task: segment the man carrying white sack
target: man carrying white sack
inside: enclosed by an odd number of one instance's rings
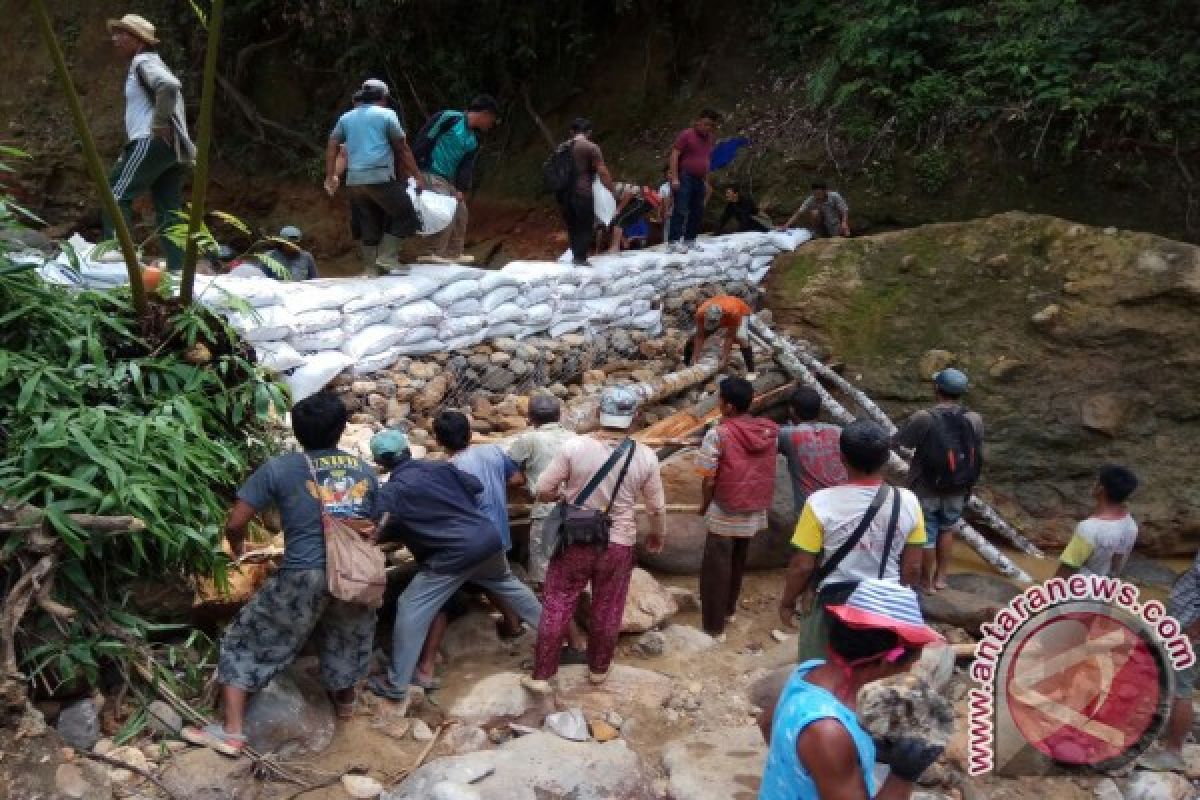
[[[420,228],[420,220],[407,189],[407,178],[413,178],[419,193],[426,185],[407,142],[405,133],[395,112],[386,106],[390,90],[382,80],[370,79],[363,84],[361,94],[362,104],[341,116],[330,135],[327,146],[325,188],[331,196],[337,191],[340,182],[337,165],[340,146],[345,145],[347,164],[345,181],[353,208],[361,224],[360,253],[366,275],[379,274],[380,245],[387,233],[390,259],[384,262],[389,267],[395,265],[395,251],[398,247],[398,237],[410,236]]]

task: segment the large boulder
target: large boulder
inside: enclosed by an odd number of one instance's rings
[[[621,621],[620,633],[643,633],[659,626],[678,611],[678,605],[674,597],[645,569],[635,568],[632,574]]]
[[[501,719],[514,719],[522,715],[537,703],[538,699],[520,685],[522,674],[513,672],[502,672],[487,676],[473,686],[449,707],[449,715],[471,724],[482,724]]]
[[[924,618],[928,621],[937,622],[965,629],[973,635],[978,637],[981,625],[994,619],[996,614],[1004,604],[951,588],[945,588],[932,595],[920,595],[919,598]]]
[[[758,796],[767,748],[758,726],[746,726],[698,733],[668,744],[663,753],[663,762],[668,775],[670,797],[674,800],[755,800]]]
[[[317,680],[298,666],[294,665],[275,678],[261,691],[254,694],[247,704],[244,723],[244,731],[251,747],[260,752],[287,756],[324,751],[332,741],[335,729],[334,709],[326,691]]]
[[[245,758],[231,759],[206,748],[196,748],[187,750],[172,758],[165,766],[160,777],[165,787],[176,797],[191,800],[241,800],[254,796],[253,762]]]
[[[774,500],[768,515],[768,529],[755,535],[751,543],[747,561],[748,567],[754,570],[785,567],[792,555],[790,543],[796,522],[790,479],[783,456],[778,456]],[[650,553],[640,543],[637,552],[639,563],[652,570],[671,574],[694,575],[699,573],[707,534],[703,517],[696,513],[667,513],[667,536],[662,553]],[[660,471],[668,504],[699,507],[701,503],[701,479],[696,472],[695,457],[699,450],[688,448],[673,454],[661,462]],[[644,513],[638,513],[638,532],[645,534],[652,530]]]
[[[544,798],[570,798],[574,800],[653,800],[654,794],[640,758],[619,739],[607,743],[571,742],[549,733],[538,732],[509,741],[497,749],[439,759],[420,768],[395,788],[381,795],[382,800],[428,800],[433,797],[476,797],[480,800],[540,800]]]
[[[80,750],[91,750],[100,737],[100,729],[99,712],[95,702],[91,697],[85,697],[64,708],[60,713],[56,723],[57,732],[68,745]]]

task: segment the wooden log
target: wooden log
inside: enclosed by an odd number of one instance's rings
[[[717,364],[715,360],[705,360],[696,365],[679,370],[647,382],[629,384],[625,386],[638,396],[642,406],[658,402],[711,379],[717,372]],[[563,415],[562,424],[567,428],[581,433],[590,431],[599,427],[599,396],[589,399],[566,410]]]
[[[854,420],[854,416],[835,398],[824,387],[796,354],[796,350],[761,321],[751,320],[751,331],[770,347],[778,363],[794,378],[817,391],[821,398],[823,406],[832,417],[844,425]],[[1009,578],[1022,583],[1032,583],[1032,578],[969,525],[964,522],[960,531],[960,537],[997,571]],[[899,475],[907,474],[908,466],[894,451],[890,456],[888,468]]]

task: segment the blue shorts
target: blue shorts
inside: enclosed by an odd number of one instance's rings
[[[966,496],[953,495],[938,497],[924,497],[919,499],[923,513],[926,533],[926,540],[925,549],[931,549],[935,548],[941,532],[946,531],[955,532],[961,527],[961,518],[966,502]]]

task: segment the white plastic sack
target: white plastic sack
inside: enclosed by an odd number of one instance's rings
[[[341,326],[343,316],[340,310],[324,309],[317,309],[294,314],[291,327],[295,334],[304,335],[335,327]]]
[[[286,338],[292,331],[291,325],[293,317],[284,307],[276,305],[256,308],[249,312],[235,312],[227,314],[227,319],[231,327],[239,333],[246,341],[253,342],[273,341]]]
[[[347,339],[347,333],[338,327],[314,332],[309,334],[293,335],[288,341],[301,353],[310,353],[331,350],[339,350]]]
[[[387,276],[361,281],[365,285],[358,296],[344,304],[342,308],[346,314],[383,305],[401,306],[427,297],[444,285],[445,281],[437,280],[430,276],[416,274],[405,276]]]
[[[401,345],[396,348],[401,354],[413,356],[424,355],[436,352],[443,352],[445,349],[445,343],[438,339],[428,339],[423,341],[411,344]]]
[[[516,275],[499,270],[488,270],[484,276],[480,278],[480,287],[482,292],[489,293],[501,287],[519,286],[521,281]]]
[[[444,310],[431,300],[423,299],[400,306],[392,311],[388,320],[391,325],[402,328],[435,325],[439,325],[445,315]]]
[[[662,315],[660,310],[652,310],[638,315],[632,318],[629,322],[629,326],[635,328],[646,331],[653,334],[660,332],[662,325]]]
[[[520,302],[525,305],[538,305],[547,303],[551,301],[555,294],[555,290],[548,286],[543,285],[533,287],[521,293]]]
[[[291,345],[287,341],[259,342],[254,346],[258,363],[265,368],[276,373],[282,373],[300,366],[305,363],[304,357]]]
[[[556,338],[566,334],[587,329],[589,322],[584,318],[562,319],[549,328],[547,332],[552,338]]]
[[[554,317],[554,311],[551,305],[544,303],[528,307],[526,310],[525,323],[530,326],[550,324]]]
[[[268,278],[240,278],[229,276],[218,276],[214,277],[197,275],[194,287],[195,295],[198,301],[211,308],[218,309],[230,309],[240,300],[251,306],[258,307],[280,305],[283,299],[279,282]]]
[[[487,292],[484,296],[482,302],[482,308],[485,312],[489,312],[500,306],[516,299],[520,294],[520,290],[517,286],[511,285],[499,287]]]
[[[483,341],[485,333],[481,330],[476,333],[457,337],[444,341],[442,349],[446,352],[453,352],[467,349],[473,347]]]
[[[368,375],[382,371],[393,365],[402,355],[401,348],[394,346],[375,354],[357,360],[352,367],[352,374],[357,377]]]
[[[284,307],[293,313],[299,313],[319,309],[341,309],[343,305],[359,296],[360,291],[345,280],[330,279],[326,280],[291,282],[279,282]]]
[[[462,299],[469,297],[479,297],[481,293],[479,281],[475,279],[468,279],[455,281],[434,292],[430,299],[435,303],[445,309]]]
[[[505,337],[512,338],[521,336],[524,332],[524,327],[517,323],[509,321],[490,325],[486,332],[486,339],[493,339]]]
[[[503,304],[488,312],[487,317],[489,324],[493,327],[498,324],[509,323],[511,322],[516,323],[522,322],[526,316],[526,310],[519,305],[511,302]]]
[[[439,332],[439,328],[432,326],[419,326],[410,328],[403,330],[397,342],[400,345],[410,345],[437,339]]]
[[[593,181],[592,187],[594,212],[597,219],[605,226],[610,225],[616,213],[616,201],[613,195],[603,184],[597,175]]]
[[[499,272],[516,278],[523,284],[556,284],[567,283],[578,284],[582,282],[584,276],[578,270],[548,261],[514,261],[504,266]]]
[[[335,377],[351,364],[351,359],[339,351],[327,351],[308,356],[302,366],[298,367],[283,378],[291,390],[293,403],[303,399],[321,390]]]
[[[457,206],[457,201],[455,197],[428,190],[417,193],[414,180],[409,178],[407,191],[412,202],[419,215],[421,226],[418,233],[426,236],[439,233],[449,226],[455,214]]]
[[[341,324],[343,331],[349,334],[356,333],[371,325],[386,322],[393,313],[391,308],[385,304],[362,310],[343,314]]]
[[[446,308],[445,311],[446,316],[480,315],[483,311],[483,306],[479,298],[475,297],[465,297]]]
[[[603,297],[605,293],[604,287],[597,284],[590,284],[581,288],[579,295],[580,300],[589,300]]]
[[[479,268],[453,264],[433,264],[419,263],[410,266],[410,277],[414,277],[434,281],[440,288],[449,285],[457,281],[474,279],[478,280],[482,278],[485,271]]]
[[[454,338],[478,333],[486,327],[487,321],[483,316],[475,315],[471,316],[448,317],[442,321],[439,327],[439,337],[448,342]]]
[[[346,339],[341,349],[344,353],[357,361],[367,356],[379,353],[399,343],[404,331],[397,327],[385,324],[377,324],[368,327]]]

